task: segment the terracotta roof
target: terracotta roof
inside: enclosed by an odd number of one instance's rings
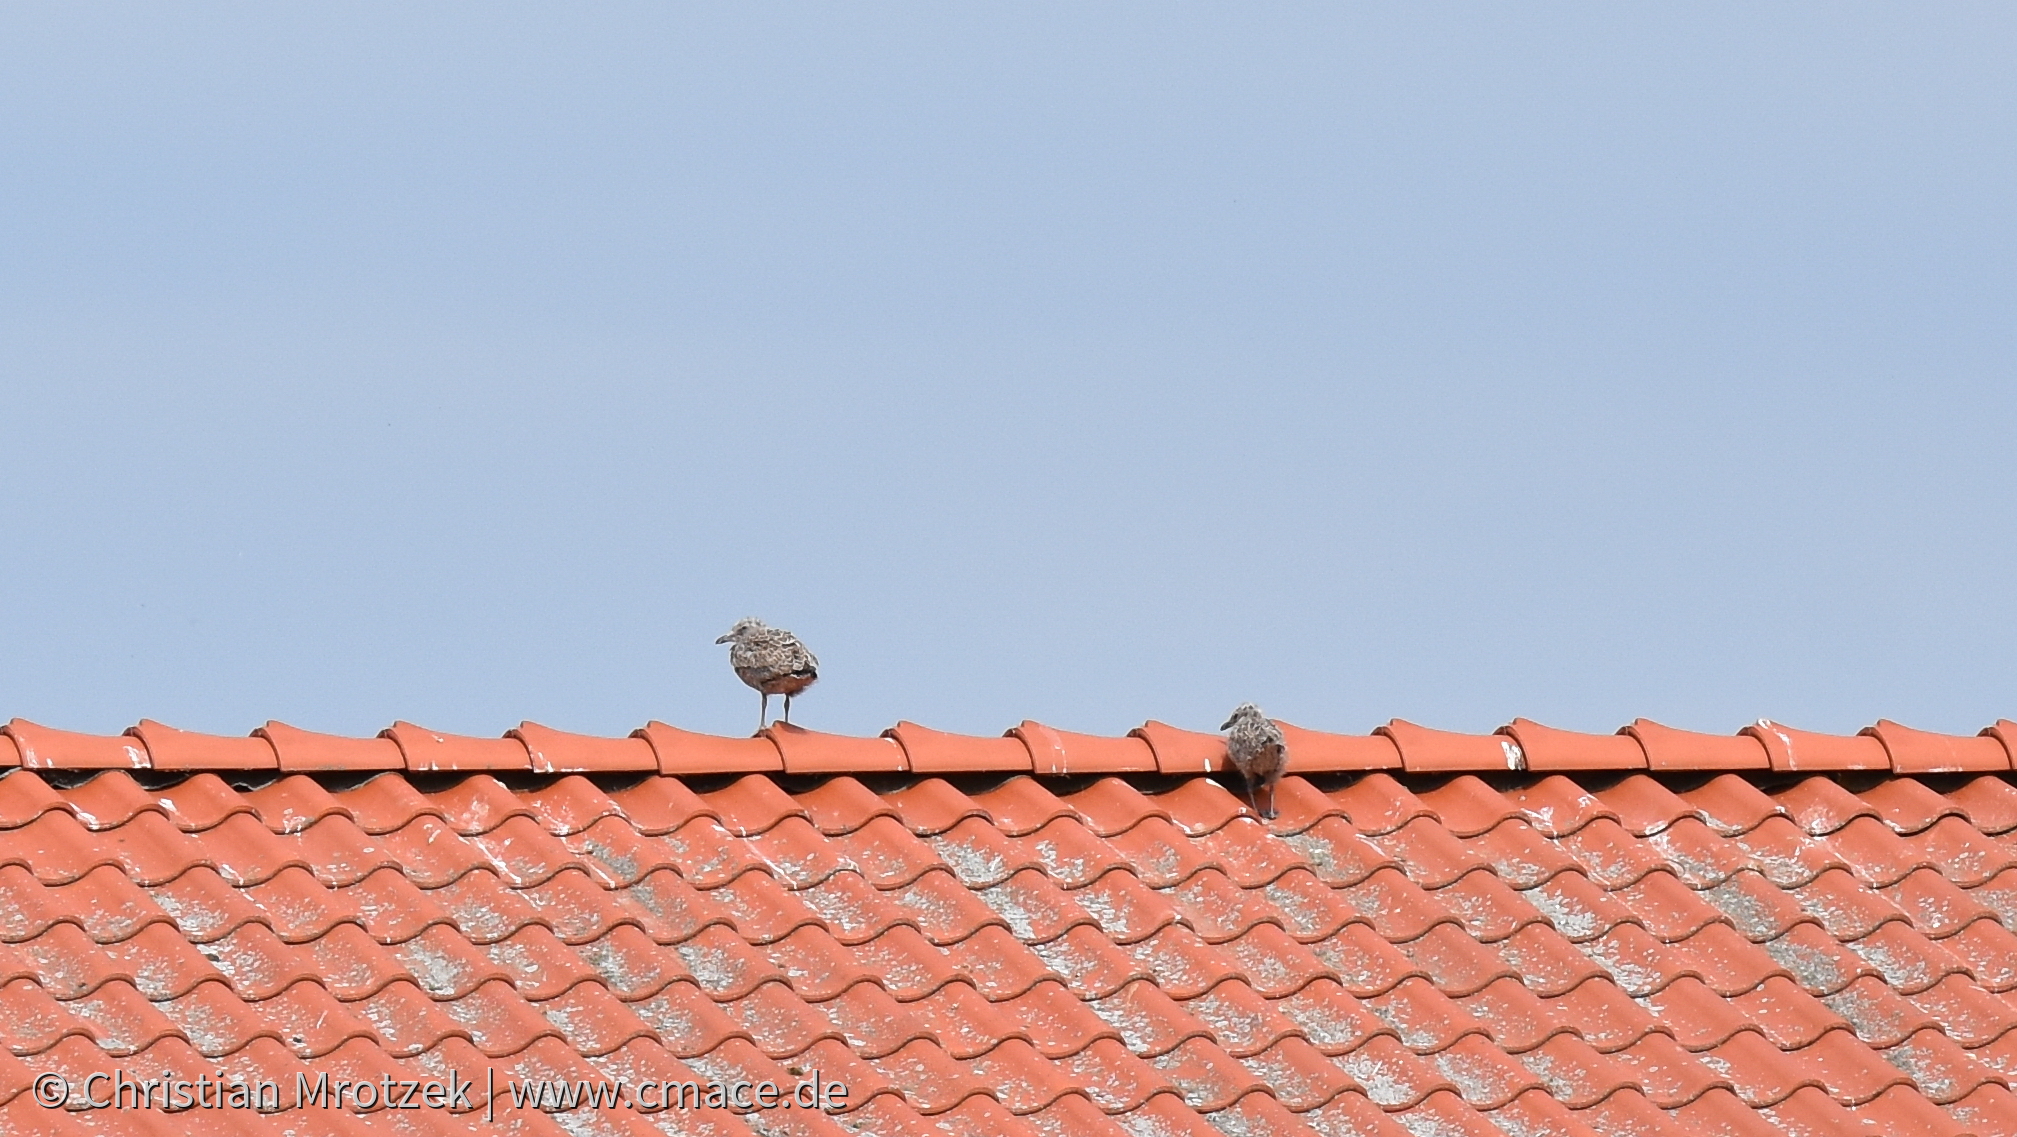
[[[630,739],[586,739],[527,724],[503,739],[457,738],[401,723],[376,740],[333,738],[271,724],[249,739],[218,739],[145,723],[119,738],[67,734],[15,721],[1,738],[0,828],[0,1132],[180,1134],[197,1121],[154,1110],[46,1110],[33,1100],[37,1075],[228,1076],[294,1085],[296,1075],[402,1081],[494,1070],[500,1096],[508,1078],[777,1081],[815,1069],[850,1088],[844,1111],[526,1113],[501,1100],[495,1128],[515,1132],[905,1134],[2014,1134],[2017,1122],[2017,793],[2006,772],[2005,723],[1971,739],[1881,724],[1858,736],[1816,735],[1762,723],[1730,738],[1689,734],[1641,721],[1616,736],[1570,734],[1520,720],[1496,735],[1459,735],[1396,723],[1369,737],[1295,731],[1279,819],[1265,826],[1204,769],[1223,759],[1211,737],[1152,723],[1126,738],[1086,737],[1027,722],[1003,739],[948,735],[904,723],[879,740],[779,730],[757,739],[712,739],[655,723]],[[469,1113],[228,1114],[232,1133],[468,1132]]]

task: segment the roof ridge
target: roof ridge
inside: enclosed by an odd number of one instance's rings
[[[377,771],[584,774],[654,773],[685,776],[739,774],[1022,773],[1040,776],[1212,773],[1228,767],[1218,735],[1184,730],[1151,720],[1121,736],[1082,735],[1026,720],[996,737],[936,732],[905,721],[875,737],[837,735],[777,724],[745,739],[689,732],[654,721],[622,738],[574,734],[527,721],[494,738],[442,733],[401,720],[370,739],[322,734],[271,721],[240,737],[183,731],[146,718],[120,735],[97,735],[51,728],[16,717],[0,727],[0,769],[367,773]],[[1297,773],[1516,773],[1630,771],[1677,773],[1749,772],[1993,773],[2017,769],[2017,722],[2001,718],[1972,737],[1916,730],[1884,718],[1850,736],[1804,731],[1762,718],[1727,736],[1682,730],[1640,718],[1609,735],[1561,730],[1518,717],[1489,735],[1438,730],[1395,719],[1364,736],[1287,726],[1291,766]]]

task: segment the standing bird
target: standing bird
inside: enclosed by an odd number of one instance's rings
[[[1227,742],[1230,759],[1245,780],[1250,803],[1263,819],[1273,819],[1277,814],[1275,806],[1275,788],[1286,770],[1288,757],[1285,737],[1279,726],[1265,715],[1253,703],[1242,703],[1220,729],[1228,732]],[[1257,799],[1257,788],[1265,792],[1267,803],[1263,809]]]
[[[768,697],[781,693],[785,698],[783,721],[788,725],[791,698],[817,681],[817,658],[790,631],[770,627],[754,618],[741,620],[715,642],[731,644],[729,663],[743,682],[761,693],[759,731],[766,725]]]

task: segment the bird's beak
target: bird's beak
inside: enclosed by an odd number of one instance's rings
[[[1223,731],[1228,730],[1234,725],[1234,719],[1229,719],[1224,723],[1223,723],[1219,729]]]
[[[729,634],[724,634],[715,641],[716,644],[722,644],[729,643],[733,637]]]

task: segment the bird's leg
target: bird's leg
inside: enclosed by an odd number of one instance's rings
[[[784,708],[783,721],[786,725],[790,725],[789,712],[791,703],[792,695],[787,693],[784,698]]]
[[[1266,785],[1266,795],[1268,799],[1268,804],[1265,810],[1261,812],[1261,818],[1271,820],[1277,816],[1276,802],[1275,798],[1276,792],[1276,784],[1271,782]]]
[[[767,704],[769,696],[767,692],[761,692],[759,732],[763,730],[767,724]]]
[[[1256,790],[1253,776],[1243,769],[1241,771],[1250,805],[1257,814],[1260,812],[1256,797]]]

